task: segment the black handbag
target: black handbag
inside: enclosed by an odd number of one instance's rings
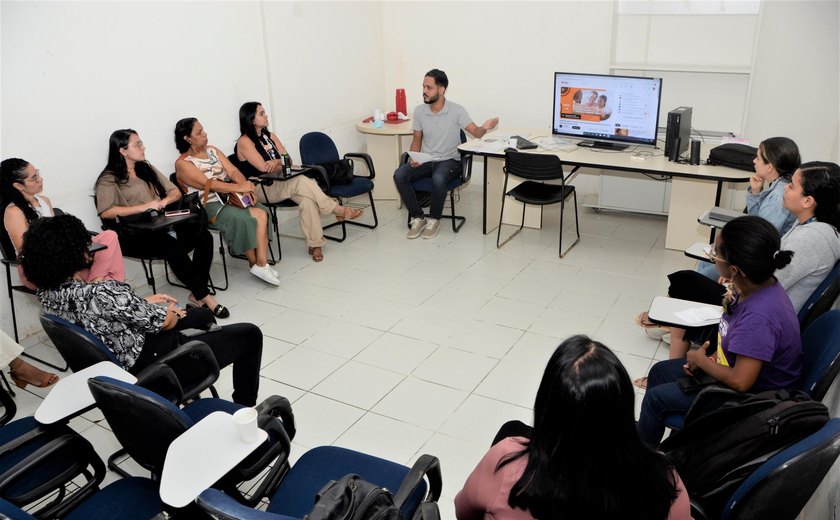
[[[330,185],[344,185],[351,184],[354,178],[352,162],[348,159],[341,159],[319,164],[326,172]]]
[[[743,144],[733,143],[728,143],[716,147],[710,150],[710,154],[707,163],[711,165],[720,165],[747,171],[754,172],[754,167],[753,160],[756,156],[757,148]]]

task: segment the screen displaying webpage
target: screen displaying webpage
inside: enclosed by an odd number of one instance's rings
[[[554,133],[570,135],[588,138],[655,144],[656,140],[661,88],[661,79],[583,74],[555,73],[553,127]]]

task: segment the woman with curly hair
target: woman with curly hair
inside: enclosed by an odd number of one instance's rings
[[[124,281],[108,280],[97,283],[88,283],[79,275],[92,261],[88,248],[90,238],[81,221],[69,214],[36,220],[25,233],[21,259],[25,273],[39,288],[37,296],[45,311],[79,325],[103,341],[112,351],[125,369],[136,374],[153,362],[155,358],[174,350],[179,344],[179,331],[188,328],[206,329],[216,320],[209,309],[197,308],[182,310],[172,296],[158,293],[141,299]],[[232,324],[195,337],[209,345],[221,367],[233,364],[233,401],[251,407],[256,403],[263,338],[261,331],[254,324]]]

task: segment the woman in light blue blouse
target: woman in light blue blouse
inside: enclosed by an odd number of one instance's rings
[[[750,185],[747,189],[747,202],[746,213],[763,218],[771,223],[783,235],[794,225],[795,217],[783,205],[783,196],[786,186],[790,181],[791,177],[801,163],[800,153],[794,141],[785,137],[773,137],[760,142],[754,161],[755,174],[750,178]],[[714,280],[718,280],[718,273],[713,263],[700,262],[697,271]]]

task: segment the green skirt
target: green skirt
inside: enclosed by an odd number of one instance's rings
[[[205,209],[210,218],[218,213],[216,221],[209,227],[220,231],[232,254],[239,255],[256,248],[257,242],[257,220],[251,216],[249,210],[221,204],[220,202],[208,202]],[[270,221],[270,214],[268,208],[259,202],[256,207],[266,212]]]

